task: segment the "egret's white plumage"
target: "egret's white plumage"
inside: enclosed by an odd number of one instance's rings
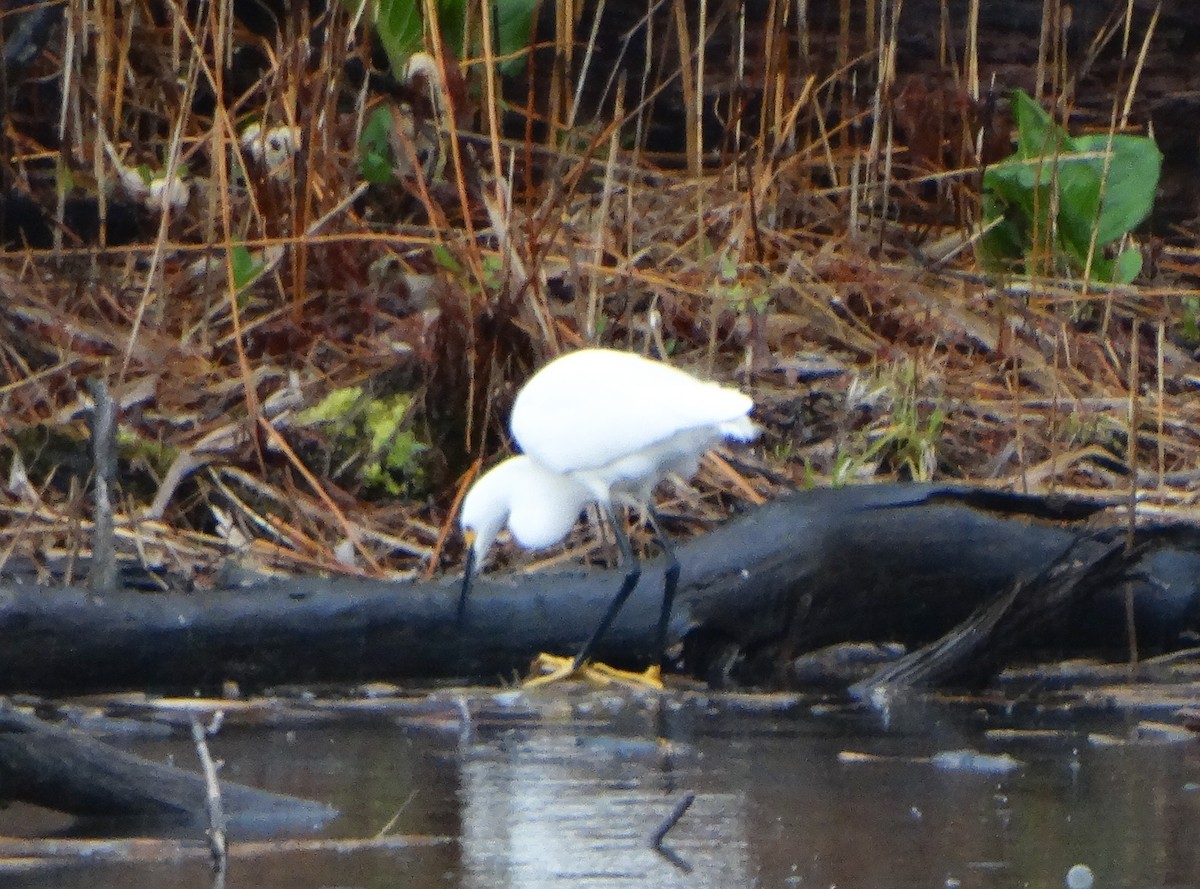
[[[658,361],[611,349],[586,349],[557,358],[535,373],[517,395],[510,420],[511,433],[525,454],[506,460],[480,478],[465,497],[459,519],[470,546],[458,612],[462,620],[473,570],[482,561],[500,529],[506,524],[519,544],[528,548],[543,548],[564,539],[587,504],[597,502],[612,523],[627,571],[625,581],[597,630],[574,661],[577,668],[607,628],[637,582],[640,571],[626,535],[613,513],[614,502],[646,506],[653,521],[652,490],[666,474],[693,475],[703,454],[724,439],[752,441],[760,430],[749,417],[754,401],[738,391],[702,380]],[[668,542],[653,523],[672,564],[667,568],[659,636],[661,649],[679,570]]]
[[[606,349],[585,349],[557,358],[534,375],[518,393],[510,420],[511,432],[523,451],[547,468],[562,474],[573,474],[602,499],[604,486],[618,486],[643,495],[668,472],[693,475],[700,457],[723,438],[750,440],[757,436],[757,427],[748,417],[754,401],[739,391],[701,380],[672,366],[629,353]]]
[[[464,498],[460,513],[460,526],[473,532],[471,544],[476,564],[480,564],[500,531],[506,524],[517,543],[528,549],[542,549],[556,544],[567,536],[587,504],[593,500],[589,490],[569,477],[548,470],[527,456],[515,456],[503,461],[479,478]]]

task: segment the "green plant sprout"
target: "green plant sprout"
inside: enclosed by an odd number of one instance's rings
[[[1104,249],[1121,240],[1147,217],[1153,205],[1163,157],[1152,138],[1120,134],[1101,134],[1071,137],[1026,93],[1018,89],[1011,97],[1018,137],[1016,153],[985,171],[983,182],[983,213],[988,229],[982,240],[983,255],[990,264],[1005,265],[1023,259],[1027,270],[1048,264],[1053,274],[1068,271],[1103,282],[1129,283],[1141,272],[1142,256],[1138,249],[1124,249],[1112,257]]]
[[[371,114],[366,121],[359,139],[359,168],[363,179],[374,185],[392,185],[397,181],[391,147],[391,130],[393,123],[390,111],[385,107],[379,107]]]
[[[714,286],[715,296],[740,313],[752,308],[760,314],[766,312],[771,300],[770,294],[762,291],[753,291],[742,282],[739,275],[739,267],[737,261],[728,251],[719,258],[719,274]]]
[[[367,13],[386,55],[392,75],[403,80],[409,60],[425,47],[426,23],[422,12],[426,4],[419,0],[345,0],[349,9],[357,14],[364,2],[368,4]],[[533,37],[533,24],[539,0],[494,0],[492,7],[493,51],[504,60],[497,62],[497,69],[504,75],[518,75],[527,62],[524,53]],[[378,108],[366,121],[358,142],[359,164],[362,177],[371,184],[390,185],[397,181],[392,139],[393,117],[387,108]],[[482,54],[483,42],[479,32],[478,15],[473,21],[468,15],[469,0],[435,0],[431,5],[437,14],[438,29],[454,59],[477,58]]]
[[[1183,297],[1181,301],[1182,309],[1182,316],[1179,320],[1179,324],[1182,335],[1187,342],[1191,344],[1200,343],[1200,298],[1194,297]]]
[[[947,415],[943,408],[922,398],[919,393],[919,370],[912,362],[902,361],[883,378],[877,381],[868,395],[865,386],[860,389],[868,400],[891,404],[891,417],[886,426],[863,429],[853,435],[848,448],[839,448],[833,463],[830,482],[835,486],[841,486],[865,475],[874,475],[881,464],[886,464],[901,475],[915,481],[929,481],[935,476],[939,463],[939,448]]]
[[[257,283],[271,265],[264,254],[251,252],[247,247],[241,244],[237,244],[232,247],[230,259],[234,289],[239,307],[245,307],[248,302],[252,286]]]

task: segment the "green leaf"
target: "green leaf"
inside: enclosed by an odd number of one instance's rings
[[[1090,279],[1105,282],[1113,282],[1117,267],[1117,260],[1107,258],[1098,250],[1090,266]],[[1081,271],[1084,267],[1086,256],[1079,260],[1079,267]]]
[[[427,448],[415,436],[411,429],[405,428],[413,398],[408,393],[398,393],[393,395],[370,401],[366,407],[364,422],[371,439],[372,462],[365,467],[363,477],[367,483],[382,486],[390,493],[400,493],[403,489],[398,480],[405,479],[410,483],[418,482],[422,474],[414,459]]]
[[[444,245],[439,243],[431,246],[431,257],[439,268],[449,272],[456,276],[461,276],[465,274],[464,268]]]
[[[388,59],[392,72],[399,77],[412,54],[422,49],[424,42],[423,4],[419,0],[342,0],[351,13],[357,12],[363,2],[370,2],[371,19]],[[494,45],[498,55],[507,56],[528,48],[533,37],[534,21],[540,0],[495,0],[492,6],[495,35]],[[477,19],[473,22],[471,34],[466,33],[468,18],[468,0],[437,0],[438,30],[455,57],[461,59],[481,53]],[[505,75],[518,75],[525,68],[526,59],[520,55],[497,65]]]
[[[439,0],[437,7],[439,30],[443,39],[451,49],[457,59],[463,58],[471,53],[464,49],[464,32],[466,25],[466,0]]]
[[[1070,255],[1076,267],[1081,270],[1085,265],[1099,211],[1101,190],[1101,178],[1091,162],[1068,156],[1060,159],[1058,180],[1059,200],[1058,229],[1062,245]],[[1093,260],[1093,273],[1096,267]]]
[[[540,0],[497,0],[494,8],[495,12],[497,40],[496,44],[498,53],[504,57],[530,47],[533,36],[534,19]],[[499,68],[502,73],[509,76],[518,75],[526,68],[526,57],[515,57],[499,64]]]
[[[1072,138],[1032,99],[1021,90],[1012,96],[1013,112],[1018,128],[1017,153],[988,169],[984,177],[983,214],[991,227],[982,242],[982,254],[987,261],[1005,263],[1023,257],[1027,265],[1035,257],[1048,259],[1053,270],[1064,258],[1077,273],[1087,269],[1096,280],[1132,280],[1140,269],[1140,254],[1132,250],[1114,260],[1104,258],[1101,249],[1123,237],[1146,218],[1152,208],[1163,158],[1151,138],[1104,134]],[[1051,210],[1056,207],[1058,214],[1051,219]],[[1093,254],[1088,270],[1088,252]]]
[[[1190,344],[1200,342],[1200,298],[1194,297],[1183,297],[1182,304],[1184,311],[1180,324],[1184,336]]]
[[[1032,252],[1047,253],[1051,248],[1050,238],[1053,229],[1050,218],[1052,170],[1039,160],[1025,161],[1014,156],[986,170],[984,181],[984,218],[989,222],[1003,217],[1003,221],[986,235],[982,244],[989,260],[1000,261],[1021,258]]]
[[[363,386],[349,386],[329,393],[316,405],[300,412],[297,418],[298,425],[327,427],[333,464],[342,468],[334,475],[351,474],[369,487],[379,489],[388,495],[413,494],[425,484],[424,471],[418,458],[428,448],[408,426],[413,396],[409,393],[397,393],[376,398],[366,394]]]
[[[1110,280],[1123,284],[1131,283],[1140,273],[1143,263],[1143,256],[1140,250],[1130,249],[1122,252],[1116,260],[1115,268]]]
[[[406,431],[395,436],[387,453],[384,465],[390,470],[400,472],[414,472],[414,458],[425,450],[426,446],[417,440],[411,431]]]
[[[1153,140],[1142,136],[1114,135],[1111,142],[1112,155],[1105,183],[1103,205],[1098,220],[1097,245],[1105,245],[1111,243],[1140,224],[1149,214],[1153,206],[1161,171],[1162,155]],[[1109,142],[1107,135],[1084,136],[1077,140],[1081,151],[1102,153],[1107,150]],[[1104,158],[1093,158],[1098,177],[1103,175]]]
[[[402,72],[409,57],[422,47],[424,32],[420,0],[377,0],[375,26],[393,73]]]
[[[398,433],[406,416],[411,403],[411,395],[400,394],[389,397],[371,400],[368,404],[365,417],[366,427],[371,435],[371,447],[373,451],[382,451]]]
[[[391,129],[393,124],[392,117],[387,108],[380,107],[373,112],[366,122],[359,140],[359,155],[360,171],[363,179],[372,184],[383,185],[395,184],[396,180],[391,149]]]
[[[255,281],[265,267],[265,263],[255,258],[253,254],[243,245],[238,245],[233,248],[231,260],[234,282],[234,289],[239,293]]]
[[[1017,146],[1017,157],[1028,160],[1045,157],[1068,150],[1069,136],[1052,121],[1049,115],[1038,103],[1022,90],[1017,90],[1012,97],[1012,111],[1018,135]]]

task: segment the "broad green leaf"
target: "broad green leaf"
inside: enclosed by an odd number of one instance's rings
[[[400,76],[412,54],[422,49],[424,41],[423,3],[419,0],[343,0],[344,5],[354,14],[363,2],[370,2],[371,21],[379,37],[394,75]],[[540,0],[494,0],[492,5],[495,51],[502,56],[511,55],[529,47],[533,36],[534,21]],[[468,15],[468,0],[437,0],[438,29],[454,56],[459,59],[480,55],[481,51],[478,15],[471,19]],[[526,59],[520,55],[498,65],[503,74],[518,75],[525,67]],[[471,33],[465,33],[470,19]]]
[[[1163,158],[1151,138],[1104,134],[1072,138],[1031,98],[1020,90],[1011,98],[1018,131],[1017,153],[985,172],[983,206],[985,222],[996,223],[981,244],[987,260],[1004,262],[1023,257],[1027,264],[1034,258],[1048,258],[1054,266],[1065,260],[1080,274],[1088,267],[1088,253],[1093,252],[1089,274],[1096,280],[1129,282],[1140,271],[1141,259],[1139,251],[1128,251],[1116,259],[1106,259],[1101,249],[1122,237],[1143,221],[1151,211]],[[1104,154],[1112,151],[1106,172]]]
[[[985,218],[990,221],[1002,214],[1005,220],[993,236],[985,240],[985,248],[992,250],[995,258],[1015,259],[1026,254],[1034,247],[1033,240],[1036,235],[1041,253],[1049,248],[1048,240],[1053,230],[1050,218],[1052,202],[1049,184],[1052,178],[1052,172],[1047,165],[1040,162],[1011,159],[989,169],[985,175],[984,186],[992,200],[985,200]]]
[[[1131,283],[1140,272],[1143,264],[1143,256],[1141,251],[1137,249],[1129,249],[1122,252],[1116,260],[1115,267],[1111,280],[1117,283],[1126,284]]]
[[[443,39],[457,58],[461,59],[473,53],[469,50],[464,48],[464,30],[466,26],[466,6],[467,0],[439,0],[437,6],[439,30]]]
[[[1112,282],[1117,268],[1117,260],[1107,258],[1098,250],[1093,258],[1089,273],[1089,278],[1096,281],[1107,282]],[[1084,269],[1085,256],[1078,260],[1076,267],[1081,273]]]
[[[393,72],[397,74],[403,71],[409,57],[422,47],[424,32],[420,0],[375,0],[376,4],[375,10],[376,14],[375,26]]]
[[[1185,337],[1191,343],[1200,342],[1200,299],[1193,297],[1183,297],[1182,304],[1184,311],[1179,322]]]
[[[1100,205],[1100,177],[1091,162],[1065,155],[1060,161],[1058,186],[1059,192],[1059,210],[1057,219],[1060,238],[1064,247],[1071,256],[1077,268],[1082,269],[1086,261]],[[1093,273],[1096,267],[1093,261]]]
[[[1105,182],[1103,206],[1098,223],[1097,245],[1111,243],[1144,221],[1152,209],[1161,170],[1162,155],[1153,140],[1143,137],[1116,134],[1112,139],[1112,156]],[[1082,152],[1104,153],[1110,141],[1105,134],[1082,137],[1077,140]],[[1098,178],[1103,175],[1104,158],[1099,156],[1093,160]]]
[[[1074,150],[1069,135],[1054,123],[1038,103],[1022,90],[1017,90],[1012,97],[1012,109],[1018,133],[1018,155],[1025,159],[1040,158]]]

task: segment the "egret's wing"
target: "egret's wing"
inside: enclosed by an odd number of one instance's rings
[[[712,425],[714,438],[727,434],[749,438],[750,421],[742,422],[754,404],[750,398],[738,391],[698,379],[668,365],[627,353],[599,349],[579,351],[558,359],[535,374],[517,396],[511,418],[511,431],[524,452],[559,473],[599,467],[660,443],[681,432]]]

